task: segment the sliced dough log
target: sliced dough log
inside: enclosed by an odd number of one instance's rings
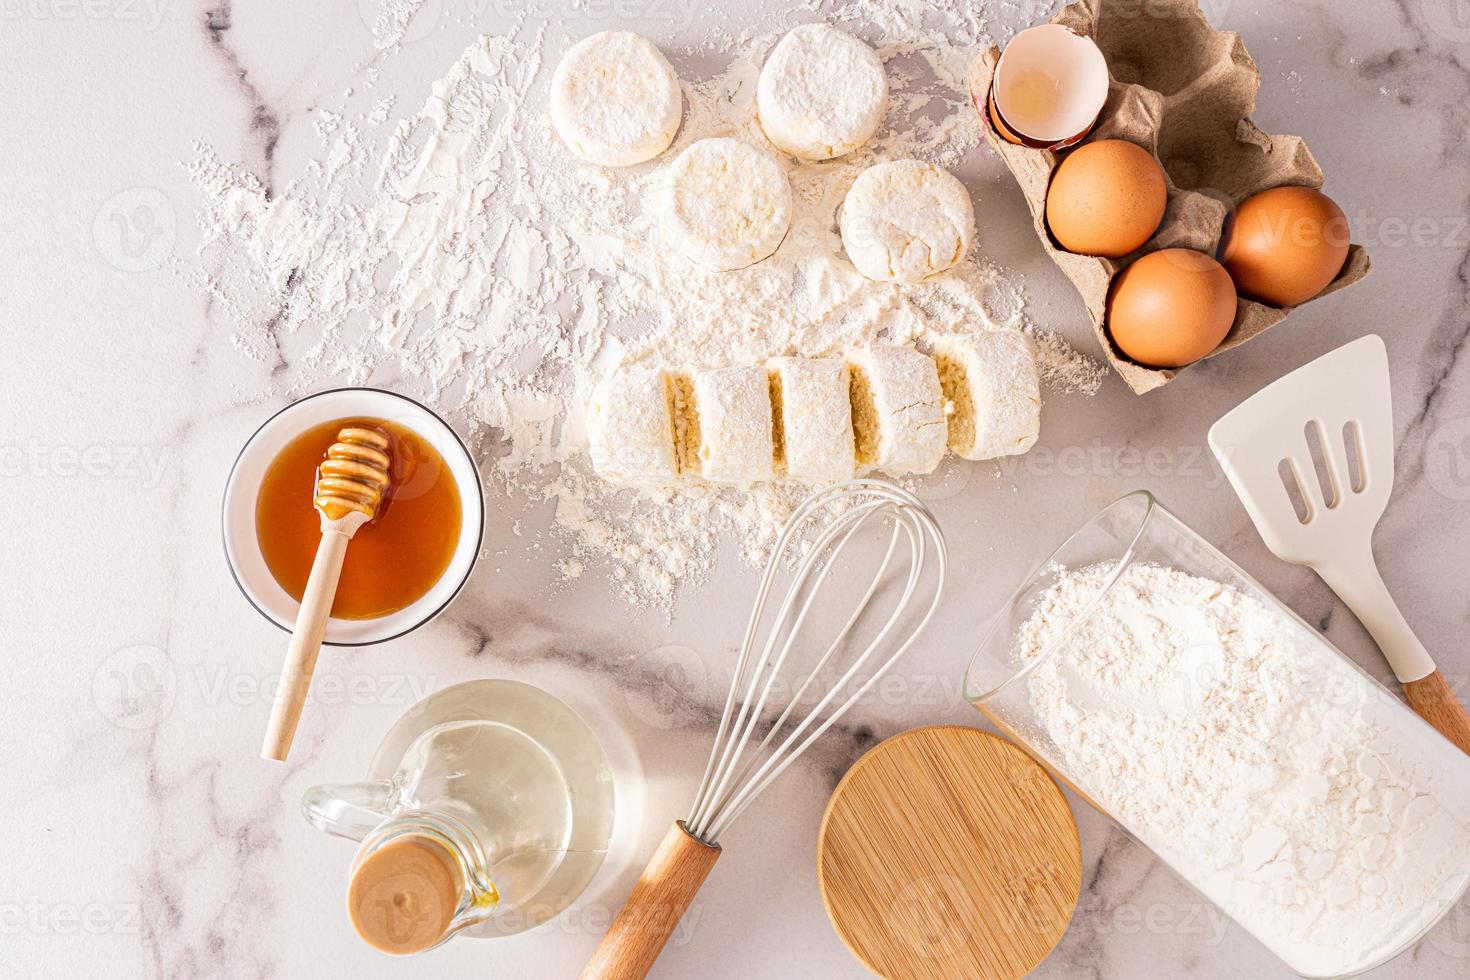
[[[1025,453],[1036,443],[1040,429],[1040,391],[1034,352],[1028,339],[1019,331],[1008,329],[945,337],[936,343],[934,355],[945,397],[953,404],[948,433],[949,449],[965,458],[975,460]]]
[[[697,474],[712,482],[745,483],[772,479],[774,472],[773,424],[768,374],[760,367],[738,367],[694,372],[691,382],[698,446],[696,454]]]
[[[771,381],[771,399],[777,413],[778,465],[785,478],[806,482],[825,482],[849,479],[855,474],[855,453],[850,391],[850,373],[847,364],[839,358],[813,358],[779,357],[768,361]]]
[[[631,366],[611,373],[597,388],[590,403],[587,422],[593,468],[605,479],[622,483],[669,483],[677,478],[670,380],[664,371]]]
[[[777,357],[762,367],[736,367],[677,374],[637,367],[616,371],[597,390],[590,404],[588,426],[593,464],[603,477],[620,483],[670,483],[685,475],[721,483],[752,483],[780,477],[803,482],[834,482],[873,470],[896,475],[929,473],[939,466],[947,447],[962,457],[978,460],[1027,452],[1038,438],[1040,401],[1037,369],[1030,341],[1017,330],[996,330],[939,339],[932,358],[908,346],[855,349],[846,359]]]
[[[947,429],[943,394],[934,360],[915,349],[901,346],[856,349],[847,356],[851,374],[851,399],[858,471],[880,470],[894,475],[925,474],[934,471],[946,452]]]

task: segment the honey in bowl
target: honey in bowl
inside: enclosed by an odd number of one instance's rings
[[[304,591],[320,539],[320,515],[312,503],[318,468],[342,427],[357,426],[376,429],[389,437],[390,483],[374,520],[357,530],[347,551],[331,612],[334,618],[352,620],[378,618],[404,609],[427,593],[445,573],[457,548],[462,519],[461,500],[451,471],[434,447],[416,432],[392,422],[370,418],[344,418],[317,425],[291,440],[267,467],[256,503],[256,532],[263,558],[278,584],[298,602]]]

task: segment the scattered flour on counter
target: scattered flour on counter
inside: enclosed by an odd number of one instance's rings
[[[426,0],[386,0],[376,15],[371,26],[376,48],[380,51],[389,50],[402,43],[415,16],[425,4]]]
[[[1462,796],[1470,763],[1299,623],[1228,586],[1167,568],[1141,565],[1128,568],[1057,654],[1037,665],[1028,679],[1029,706],[1043,740],[1053,743],[1056,763],[1080,788],[1302,974],[1318,976],[1354,973],[1413,937],[1446,906],[1470,865],[1470,801]],[[1061,572],[1018,635],[1019,655],[1025,662],[1045,651],[1094,600],[1115,565]]]
[[[885,58],[893,99],[885,127],[871,145],[841,160],[802,165],[782,156],[793,190],[792,231],[772,258],[735,273],[707,272],[673,253],[661,233],[655,190],[678,152],[698,138],[730,134],[766,146],[753,106],[762,57],[789,24],[769,22],[736,39],[716,35],[691,51],[666,50],[684,84],[686,112],[675,145],[650,164],[612,170],[576,161],[555,134],[545,105],[552,68],[575,37],[547,38],[551,27],[523,18],[519,28],[473,42],[414,113],[384,132],[392,103],[381,98],[365,112],[319,111],[320,153],[289,186],[273,192],[202,144],[188,169],[202,197],[200,259],[186,274],[233,321],[233,342],[244,355],[281,367],[281,392],[292,395],[338,383],[386,384],[424,399],[445,413],[480,446],[493,491],[549,509],[569,577],[602,560],[635,603],[667,603],[679,583],[705,575],[721,542],[736,542],[747,560],[761,562],[802,491],[770,484],[747,490],[699,487],[663,492],[612,488],[591,474],[579,408],[596,377],[622,360],[704,367],[762,361],[773,354],[820,355],[872,343],[928,343],[942,333],[1006,327],[1025,329],[1036,342],[1043,381],[1052,394],[1096,391],[1103,367],[1027,320],[1019,283],[995,266],[971,257],[950,274],[913,288],[861,278],[842,253],[834,215],[851,181],[872,162],[912,156],[962,170],[976,156],[980,133],[963,79],[982,27],[968,4],[932,5],[905,0],[861,0],[820,11],[828,21],[862,36]],[[376,32],[390,56],[418,4],[403,0],[385,6]],[[696,71],[713,57],[725,66],[712,76]],[[987,234],[980,200],[980,243]]]

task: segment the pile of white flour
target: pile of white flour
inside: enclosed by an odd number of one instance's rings
[[[1098,608],[1026,681],[1041,748],[1075,784],[1303,975],[1337,975],[1362,969],[1421,930],[1464,883],[1457,875],[1470,864],[1470,801],[1459,795],[1470,778],[1470,762],[1296,621],[1227,586],[1169,568],[1132,565],[1109,591]],[[1029,661],[1048,649],[1097,595],[1115,565],[1062,572],[1018,634],[1019,656]]]
[[[736,39],[717,34],[688,51],[666,50],[685,84],[685,116],[674,146],[650,164],[617,170],[576,162],[551,128],[546,96],[555,61],[576,37],[549,37],[555,27],[523,17],[518,28],[471,43],[415,113],[390,125],[394,100],[385,96],[361,111],[318,111],[319,154],[289,186],[271,188],[202,145],[188,168],[203,197],[199,262],[186,274],[230,316],[235,344],[247,356],[286,365],[277,394],[294,395],[341,383],[386,385],[424,400],[447,416],[478,445],[494,499],[539,502],[560,552],[566,577],[602,561],[634,602],[667,602],[679,582],[705,574],[721,541],[737,542],[749,560],[761,561],[800,491],[767,486],[752,491],[708,488],[658,494],[608,487],[590,473],[578,409],[594,378],[620,360],[654,360],[681,367],[757,363],[774,354],[820,355],[868,343],[919,343],[943,333],[1015,326],[1033,334],[1048,392],[1095,391],[1102,368],[1028,322],[1018,282],[973,258],[932,284],[905,288],[863,279],[843,257],[834,213],[857,173],[877,160],[914,156],[955,168],[977,151],[979,128],[963,79],[980,30],[968,5],[866,0],[820,13],[873,44],[885,59],[893,96],[885,127],[868,147],[839,161],[787,166],[794,197],[792,231],[774,256],[748,269],[719,274],[696,267],[666,247],[651,200],[666,166],[687,144],[705,136],[734,135],[765,145],[753,105],[759,64],[787,24],[772,22]],[[377,28],[384,57],[392,57],[418,5],[401,2],[387,6]],[[986,239],[982,188],[980,241]]]

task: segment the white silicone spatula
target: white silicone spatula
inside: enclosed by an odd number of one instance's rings
[[[1372,534],[1388,502],[1394,479],[1394,453],[1389,368],[1382,338],[1371,334],[1335,350],[1271,384],[1218,421],[1209,431],[1208,442],[1268,547],[1280,558],[1314,569],[1364,624],[1384,653],[1414,710],[1464,751],[1470,754],[1470,718],[1401,614],[1383,582],[1372,549]]]

